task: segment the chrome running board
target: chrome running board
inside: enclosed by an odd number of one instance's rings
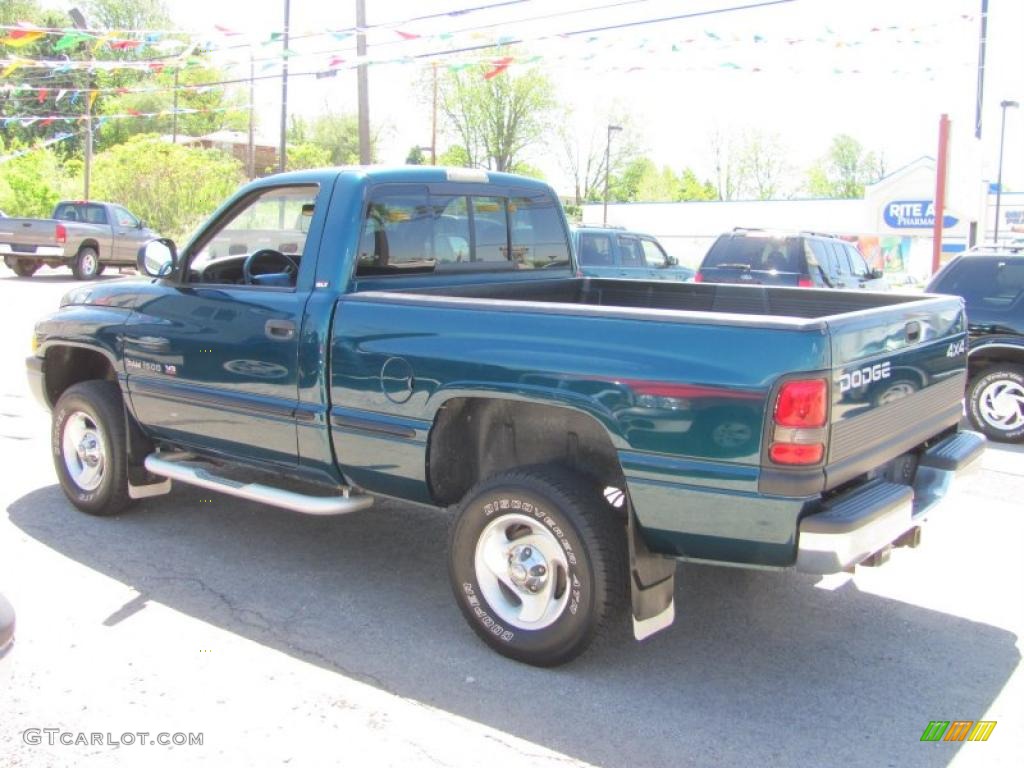
[[[188,465],[166,458],[175,454],[162,454],[153,453],[146,457],[144,464],[146,469],[153,474],[249,500],[255,501],[301,513],[321,516],[346,514],[367,508],[373,504],[373,497],[354,493],[346,486],[340,496],[311,496],[255,483],[244,483],[214,474],[205,468]]]

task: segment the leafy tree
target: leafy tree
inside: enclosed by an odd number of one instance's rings
[[[286,170],[300,170],[312,168],[321,168],[331,165],[330,152],[325,148],[311,142],[288,146],[286,158]]]
[[[415,146],[410,149],[405,161],[406,164],[411,165],[425,165],[425,157],[422,150],[419,146]]]
[[[170,18],[166,6],[162,0],[81,0],[85,17],[90,27],[117,30],[154,30],[165,29],[170,26]]]
[[[438,157],[438,164],[442,166],[453,167],[472,167],[473,164],[468,153],[465,148],[459,145],[453,145]]]
[[[248,128],[248,111],[243,108],[245,101],[240,93],[228,94],[221,85],[208,88],[190,88],[182,87],[226,80],[224,72],[211,67],[194,65],[181,70],[178,77],[179,87],[177,105],[179,110],[194,109],[201,111],[193,114],[178,114],[177,119],[177,132],[179,136],[202,136],[221,129],[242,131]],[[157,91],[109,96],[102,101],[98,111],[100,115],[111,115],[139,113],[148,114],[172,110],[174,103],[174,74],[172,70],[166,70],[154,78],[146,81],[145,85]],[[94,147],[98,150],[126,141],[130,136],[142,133],[158,133],[171,134],[175,117],[168,115],[148,118],[136,117],[106,121],[97,131]]]
[[[850,198],[863,198],[865,185],[878,181],[885,173],[883,158],[870,151],[866,151],[858,141],[849,135],[842,134],[833,138],[829,151],[825,156],[812,166],[808,173],[807,188],[810,195],[816,197],[849,199]]]
[[[680,194],[680,180],[669,167],[665,166],[659,169],[652,164],[645,169],[639,181],[637,195],[639,201],[660,202],[678,201]]]
[[[299,116],[293,116],[287,139],[297,144],[310,143],[326,149],[329,153],[330,159],[329,165],[350,165],[359,163],[358,119],[356,115],[327,111],[309,119]],[[377,136],[371,136],[371,157],[376,158]]]
[[[231,156],[216,150],[197,149],[172,144],[151,136],[136,136],[94,157],[92,171],[92,197],[116,201],[126,206],[156,230],[171,237],[182,238],[214,210],[245,179],[242,164]]]
[[[783,194],[782,188],[788,171],[788,164],[781,138],[777,133],[754,130],[748,130],[742,135],[736,158],[737,185],[741,193],[746,197],[764,200],[777,198]]]
[[[55,205],[62,197],[61,182],[67,175],[58,155],[49,148],[40,148],[0,164],[0,208],[12,217],[47,218],[52,214]],[[14,143],[6,146],[0,140],[0,156],[16,152],[23,148],[20,144]]]
[[[609,200],[617,202],[635,202],[640,200],[640,189],[643,178],[657,172],[656,166],[648,157],[637,157],[627,163],[620,174],[615,175],[609,179]]]
[[[552,121],[555,104],[554,89],[548,77],[535,68],[516,75],[507,70],[494,74],[490,65],[477,65],[456,71],[450,71],[439,79],[439,105],[451,130],[467,153],[470,166],[502,171],[514,171],[529,146],[542,141]]]
[[[679,178],[679,199],[687,201],[709,201],[718,199],[714,184],[708,179],[701,183],[692,169],[685,168]]]

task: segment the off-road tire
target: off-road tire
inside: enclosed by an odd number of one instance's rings
[[[509,471],[484,480],[468,491],[458,508],[449,533],[449,574],[456,601],[470,627],[493,649],[510,658],[536,666],[555,666],[569,661],[581,654],[596,638],[606,633],[624,612],[628,596],[625,519],[609,506],[595,481],[557,466],[540,465]],[[565,565],[549,568],[552,576],[558,571],[568,593],[553,589],[552,595],[563,595],[561,612],[546,626],[534,629],[510,624],[508,603],[503,599],[497,608],[488,601],[478,573],[478,544],[506,518],[514,535],[518,526],[515,521],[530,518],[537,536],[549,536],[555,554],[565,559]],[[500,593],[514,601],[517,595],[506,584]]]
[[[107,380],[90,380],[71,386],[62,394],[53,410],[51,437],[51,447],[56,473],[66,496],[78,509],[89,514],[101,516],[115,515],[125,509],[130,502],[128,487],[128,461],[126,445],[125,418],[122,397],[117,384]],[[98,483],[95,487],[81,487],[68,467],[69,462],[75,465],[76,459],[66,448],[65,430],[70,428],[69,420],[82,418],[88,430],[99,437],[103,464]]]

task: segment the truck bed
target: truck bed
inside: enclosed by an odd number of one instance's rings
[[[863,310],[912,304],[916,307],[933,298],[927,295],[720,284],[685,283],[578,278],[571,280],[535,280],[500,283],[399,288],[398,294],[541,304],[578,305],[611,309],[668,311],[673,314],[685,313],[687,322],[729,322],[722,315],[747,316],[746,320],[736,317],[734,321],[763,323],[767,317],[789,327],[814,327],[806,320],[823,320]],[[695,313],[711,313],[702,319]],[[937,300],[948,303],[947,298]]]

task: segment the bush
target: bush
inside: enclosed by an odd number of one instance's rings
[[[56,203],[61,199],[61,190],[66,174],[60,160],[52,150],[43,147],[0,164],[0,209],[12,217],[39,218],[50,218]],[[18,151],[17,145],[12,145],[8,151],[12,153]]]
[[[153,136],[137,136],[96,156],[93,161],[90,198],[122,204],[163,235],[180,240],[186,239],[194,227],[216,209],[245,179],[241,162],[221,151],[192,148],[164,142]]]

